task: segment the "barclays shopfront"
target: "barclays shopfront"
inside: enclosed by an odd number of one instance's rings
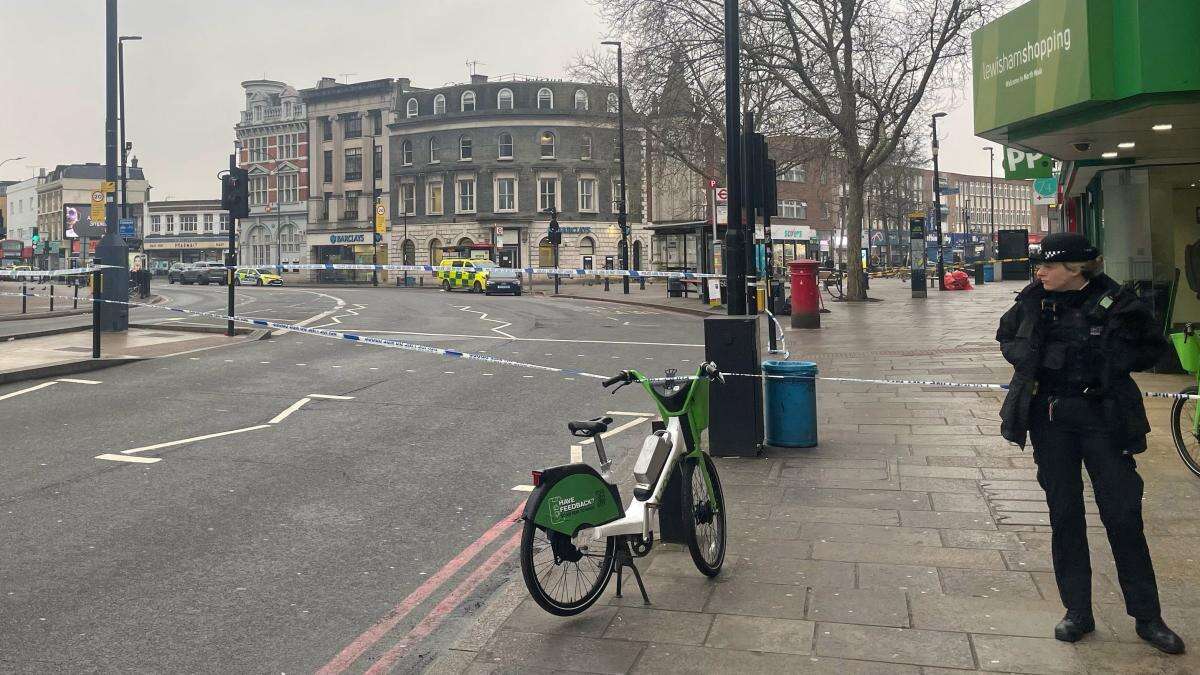
[[[1184,248],[1200,239],[1200,35],[1200,3],[1195,0],[1031,0],[973,34],[974,116],[976,134],[1012,148],[1039,153],[1060,161],[1058,219],[1051,229],[1082,232],[1104,252],[1107,273],[1119,282],[1134,285],[1165,325],[1200,320],[1199,288],[1189,288]]]
[[[310,258],[314,264],[372,264],[373,260],[377,260],[379,264],[387,264],[387,247],[382,242],[378,247],[378,253],[376,258],[376,248],[373,243],[373,232],[364,230],[308,233],[307,242],[310,249]],[[370,270],[335,270],[333,271],[317,271],[313,276],[314,280],[321,281],[369,282],[372,276]]]

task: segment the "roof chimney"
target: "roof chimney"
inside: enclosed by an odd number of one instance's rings
[[[397,84],[399,92],[405,92],[409,91],[411,82],[410,78],[397,78]]]
[[[329,77],[321,77],[317,84],[318,89],[329,87],[337,84],[335,78]]]
[[[471,74],[471,84],[480,84],[487,83],[488,79],[488,76],[483,74]]]

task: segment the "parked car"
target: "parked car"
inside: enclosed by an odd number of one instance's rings
[[[226,269],[221,262],[197,262],[183,270],[180,276],[180,282],[185,285],[197,283],[203,285],[207,285],[211,283],[224,284],[226,279]]]
[[[168,281],[170,285],[181,281],[182,272],[192,265],[189,263],[176,262],[171,264],[167,271]]]
[[[486,281],[485,294],[490,295],[497,293],[510,293],[515,296],[522,296],[522,282],[520,273],[516,270],[508,268],[499,267],[490,270]]]
[[[243,267],[237,269],[235,273],[235,285],[279,286],[283,286],[283,278],[276,272],[275,268],[267,267],[256,268],[250,267]]]

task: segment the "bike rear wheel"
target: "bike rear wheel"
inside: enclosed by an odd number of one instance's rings
[[[1171,414],[1173,438],[1178,452],[1185,465],[1195,476],[1200,477],[1200,440],[1197,436],[1196,429],[1196,420],[1199,413],[1196,399],[1175,399]],[[1180,394],[1196,395],[1198,390],[1195,385],[1182,390]]]
[[[608,583],[615,561],[615,539],[610,537],[602,544],[595,542],[579,545],[569,536],[540,527],[528,518],[524,524],[520,549],[520,561],[524,581],[533,599],[546,611],[559,616],[570,616],[582,612],[598,600]],[[603,551],[593,550],[598,546],[603,546]]]
[[[719,573],[726,552],[726,527],[725,502],[719,477],[714,463],[707,454],[702,454],[700,459],[686,456],[681,463],[683,482],[681,492],[685,537],[691,557],[698,569],[707,576],[714,577]],[[704,461],[711,481],[711,492],[700,468],[699,461]]]

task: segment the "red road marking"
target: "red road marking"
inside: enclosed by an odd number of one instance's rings
[[[347,668],[367,650],[391,630],[444,583],[474,558],[477,554],[519,520],[525,505],[523,500],[513,512],[498,522],[446,564],[442,568],[391,610],[386,616],[355,639],[327,664],[317,671],[318,675],[332,675],[343,672]]]
[[[434,609],[398,643],[381,656],[379,660],[366,671],[366,675],[380,675],[388,672],[395,662],[407,655],[412,647],[431,634],[458,605],[484,580],[494,572],[496,568],[509,557],[519,544],[522,532],[518,531],[439,603]]]

